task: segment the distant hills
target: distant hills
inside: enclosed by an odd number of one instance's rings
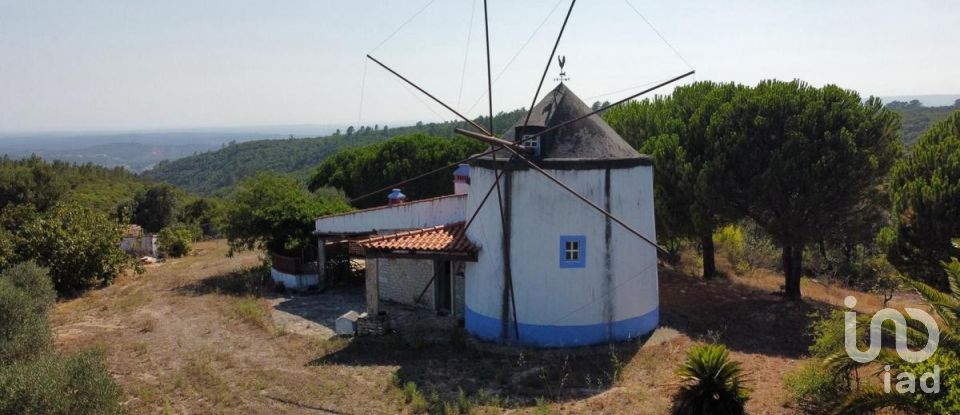
[[[424,123],[396,128],[365,127],[341,131],[333,126],[315,125],[222,128],[169,131],[151,131],[116,133],[0,134],[0,154],[7,154],[14,158],[23,158],[35,154],[47,160],[59,160],[81,164],[90,163],[107,167],[124,167],[148,179],[170,183],[197,194],[216,195],[222,194],[239,181],[260,171],[272,171],[304,178],[327,157],[342,149],[372,144],[396,136],[420,132],[441,137],[452,136],[454,127],[466,127],[464,122]],[[960,109],[960,95],[925,95],[921,96],[884,97],[887,107],[902,115],[902,132],[904,144],[910,145],[935,122]],[[499,114],[494,118],[496,132],[503,132],[524,114],[523,109]],[[477,121],[486,126],[487,121],[481,116]],[[289,138],[294,136],[314,138]]]
[[[902,125],[901,129],[902,133],[902,140],[906,146],[912,145],[919,137],[924,132],[934,123],[943,119],[955,111],[960,110],[960,99],[955,100],[952,105],[938,106],[926,106],[918,99],[914,99],[909,101],[891,101],[887,102],[886,107],[898,112],[901,116]]]
[[[300,178],[307,178],[310,172],[325,159],[342,149],[363,146],[379,142],[395,136],[421,132],[431,135],[451,137],[454,127],[465,127],[464,122],[449,122],[443,123],[417,124],[413,126],[385,129],[365,127],[353,132],[349,136],[344,133],[314,138],[271,140],[255,140],[231,144],[221,148],[170,161],[165,161],[142,173],[146,178],[170,183],[192,192],[204,195],[220,195],[226,193],[237,182],[260,171],[269,171],[293,175]],[[919,100],[906,101],[891,101],[886,106],[902,115],[902,132],[904,144],[911,145],[931,124],[960,109],[957,105],[934,107],[924,106]],[[495,116],[495,131],[502,132],[515,123],[525,112],[521,109]],[[486,121],[480,117],[479,123],[486,126]]]
[[[291,136],[305,137],[328,134],[334,131],[336,127],[321,125],[293,125],[289,126],[232,127],[178,130],[115,132],[104,133],[72,132],[0,134],[0,154],[6,154],[13,158],[23,158],[35,154],[47,160],[59,160],[84,164],[88,162],[107,167],[122,166],[134,172],[146,170],[160,161],[176,159],[219,148],[227,143],[263,139],[285,138]]]
[[[205,152],[175,160],[161,162],[143,173],[144,178],[170,183],[189,191],[203,195],[223,195],[236,183],[261,171],[269,171],[292,175],[304,179],[325,159],[342,149],[363,146],[383,141],[392,137],[420,132],[439,137],[452,137],[454,128],[467,126],[465,122],[424,123],[398,128],[362,127],[356,130],[352,128],[339,134],[313,138],[270,140],[258,140],[234,143],[219,149]],[[494,116],[494,131],[502,132],[513,125],[526,112],[522,109]],[[474,121],[482,125],[487,125],[487,117],[480,117]]]
[[[927,94],[925,95],[910,95],[892,96],[880,97],[884,103],[890,103],[895,101],[906,102],[908,103],[915,100],[920,102],[923,106],[930,107],[935,107],[950,106],[955,104],[956,100],[960,99],[960,94]]]

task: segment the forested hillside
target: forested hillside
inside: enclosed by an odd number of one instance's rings
[[[930,107],[925,106],[917,100],[914,100],[909,102],[895,101],[886,104],[886,107],[895,111],[901,115],[902,119],[902,139],[905,145],[909,146],[915,143],[919,136],[936,122],[944,119],[952,113],[960,108],[960,100],[956,101],[953,106]]]
[[[48,162],[36,157],[20,160],[14,160],[3,156],[0,160],[0,208],[9,204],[31,203],[42,209],[50,208],[59,201],[93,209],[102,213],[112,213],[119,202],[129,199],[146,186],[147,182],[122,168],[107,168],[91,164],[79,165],[60,161]]]
[[[380,142],[396,136],[419,133],[442,137],[454,137],[453,128],[467,126],[464,122],[424,123],[396,128],[386,126],[362,127],[358,129],[351,127],[344,132],[339,131],[330,136],[304,139],[270,140],[261,140],[229,145],[221,149],[171,161],[165,161],[143,173],[145,178],[170,183],[189,191],[204,195],[221,195],[238,182],[259,172],[266,171],[292,175],[305,179],[323,160],[343,149],[364,146]],[[523,108],[505,113],[501,113],[494,117],[494,131],[501,132],[510,127],[525,113]],[[487,126],[487,118],[481,117],[474,121]]]
[[[477,141],[459,137],[453,138],[431,137],[420,133],[396,138],[374,145],[342,151],[324,161],[315,171],[308,183],[309,189],[314,190],[324,187],[333,187],[344,191],[348,197],[355,198],[393,184],[445,166],[483,151],[486,146]],[[453,193],[453,186],[450,174],[434,174],[423,178],[403,189],[406,196],[412,200]],[[358,207],[370,207],[384,204],[388,190],[353,203]]]

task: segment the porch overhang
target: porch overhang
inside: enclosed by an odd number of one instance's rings
[[[463,222],[456,223],[372,237],[355,242],[365,250],[367,257],[431,259],[454,260],[476,262],[479,248],[464,236],[465,227]]]

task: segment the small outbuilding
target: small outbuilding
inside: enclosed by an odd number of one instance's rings
[[[133,224],[127,225],[126,230],[119,243],[119,247],[124,251],[131,255],[140,257],[145,256],[154,257],[158,257],[158,243],[156,234],[145,233],[141,226]]]

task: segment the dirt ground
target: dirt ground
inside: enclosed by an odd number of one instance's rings
[[[810,340],[804,335],[813,311],[839,305],[850,291],[805,280],[805,302],[791,302],[777,294],[782,277],[762,269],[745,276],[705,281],[668,266],[660,268],[661,328],[645,341],[586,350],[542,352],[476,348],[460,330],[449,333],[449,340],[437,344],[422,341],[419,333],[349,340],[332,337],[332,323],[339,310],[362,307],[359,296],[318,294],[310,297],[268,295],[258,299],[245,271],[261,263],[256,252],[227,257],[224,241],[200,242],[194,255],[147,268],[146,274],[123,276],[116,285],[58,304],[53,319],[58,345],[67,352],[91,346],[105,350],[110,370],[127,392],[126,407],[133,413],[291,413],[318,414],[412,413],[422,408],[401,385],[412,381],[434,411],[459,400],[462,408],[481,413],[615,413],[660,414],[668,412],[671,396],[677,387],[675,371],[694,341],[719,341],[730,347],[733,359],[742,362],[753,390],[748,407],[751,414],[796,414],[787,404],[781,378],[804,358]],[[863,312],[879,309],[883,302],[878,297],[856,292]],[[905,296],[894,301],[911,303],[913,299]]]

